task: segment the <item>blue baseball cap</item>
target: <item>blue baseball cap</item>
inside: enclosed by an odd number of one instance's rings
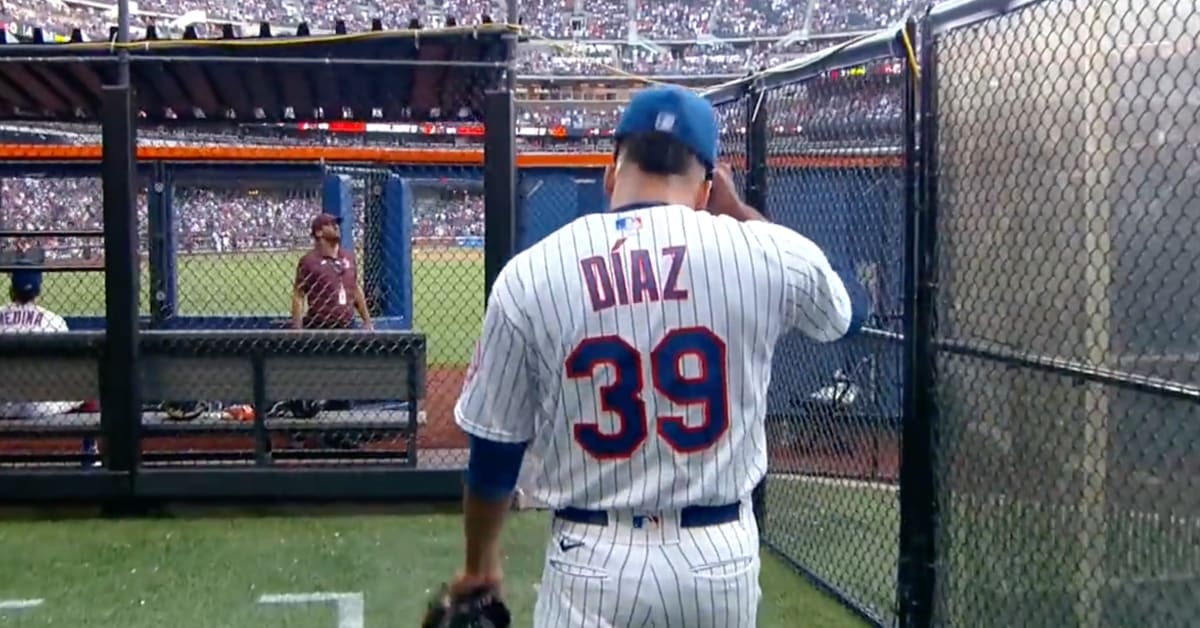
[[[660,132],[668,134],[691,150],[711,174],[717,160],[719,131],[715,111],[707,100],[688,89],[676,86],[663,86],[645,89],[634,95],[625,109],[617,125],[614,138],[618,142],[626,136],[639,133]]]
[[[29,268],[31,269],[14,269],[11,274],[11,285],[15,291],[27,293],[40,294],[42,285],[42,272],[37,269]]]

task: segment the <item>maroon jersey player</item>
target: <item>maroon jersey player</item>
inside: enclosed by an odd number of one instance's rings
[[[293,291],[291,312],[292,326],[298,329],[346,329],[352,326],[355,310],[360,315],[364,329],[373,330],[373,324],[366,305],[364,294],[358,284],[356,260],[352,252],[341,248],[340,219],[328,214],[320,214],[311,221],[313,248],[300,259],[297,268]]]

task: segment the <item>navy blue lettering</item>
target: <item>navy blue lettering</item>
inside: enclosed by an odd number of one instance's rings
[[[618,304],[623,305],[629,305],[630,300],[629,297],[628,282],[624,267],[624,261],[620,252],[612,252],[611,256],[614,284],[616,291],[616,299]]]
[[[657,302],[663,300],[687,300],[690,292],[680,284],[687,246],[671,246],[663,249],[663,264],[667,269],[665,285],[659,278],[650,251],[643,249],[630,249],[627,261],[619,250],[610,252],[610,261],[601,256],[594,256],[581,260],[581,267],[593,311],[600,311],[614,306]]]
[[[704,327],[688,327],[669,331],[650,353],[653,388],[678,406],[701,406],[703,420],[696,426],[687,426],[682,415],[656,417],[657,435],[679,454],[702,452],[717,444],[727,433],[730,423],[725,341]],[[595,378],[600,367],[608,367],[612,372],[610,382],[599,387],[601,411],[616,415],[616,429],[610,433],[602,433],[594,417],[577,417],[573,429],[573,437],[583,450],[600,460],[626,459],[632,456],[650,435],[649,418],[643,396],[646,383],[642,373],[643,355],[620,336],[608,335],[585,339],[574,349],[565,362],[567,376],[572,379]],[[681,373],[683,360],[690,356],[698,360],[700,374],[689,376]]]
[[[655,302],[660,300],[658,287],[649,252],[644,249],[635,249],[630,251],[630,287],[633,303],[640,303],[644,301]]]
[[[679,287],[679,282],[687,250],[685,245],[667,247],[663,248],[663,254],[670,262],[663,291],[663,300],[686,300],[689,295],[687,289]]]
[[[601,256],[594,256],[581,260],[581,269],[588,292],[593,311],[599,311],[613,306],[615,302],[614,292],[611,277],[605,259]]]
[[[40,327],[42,322],[43,317],[42,312],[35,310],[10,310],[4,312],[3,319],[3,325],[10,327]]]

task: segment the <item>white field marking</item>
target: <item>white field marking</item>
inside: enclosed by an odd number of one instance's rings
[[[337,628],[364,628],[364,595],[360,592],[313,592],[311,593],[291,593],[262,595],[257,602],[261,604],[283,604],[298,605],[333,602],[336,606],[337,612]]]
[[[18,611],[33,608],[40,606],[44,603],[44,599],[18,599],[0,600],[0,612],[5,611]]]
[[[816,476],[788,473],[771,473],[768,477],[768,482],[772,479],[777,479],[808,483],[820,485],[868,489],[894,492],[898,492],[898,484],[841,478]]]

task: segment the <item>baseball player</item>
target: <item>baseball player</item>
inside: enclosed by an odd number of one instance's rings
[[[42,274],[40,270],[30,269],[18,269],[11,273],[10,303],[0,308],[0,333],[55,333],[68,331],[68,326],[63,317],[35,303],[42,291]],[[53,416],[69,412],[80,406],[82,402],[66,401],[43,401],[39,402],[0,402],[0,419],[26,419]],[[96,465],[100,464],[93,458],[99,454],[95,439],[84,439],[83,445],[84,455],[94,457],[85,464]]]
[[[773,349],[781,335],[794,329],[819,342],[835,341],[856,330],[867,315],[865,293],[834,271],[822,250],[805,237],[767,220],[737,198],[728,169],[717,166],[718,125],[708,102],[683,88],[665,87],[638,93],[617,124],[614,162],[604,176],[612,210],[577,219],[512,259],[498,276],[486,312],[482,335],[455,411],[456,423],[471,437],[465,509],[466,561],[450,588],[461,592],[499,586],[501,571],[498,535],[527,447],[538,461],[534,495],[554,510],[533,626],[599,626],[754,627],[759,599],[759,541],[749,496],[768,468],[764,423]]]

